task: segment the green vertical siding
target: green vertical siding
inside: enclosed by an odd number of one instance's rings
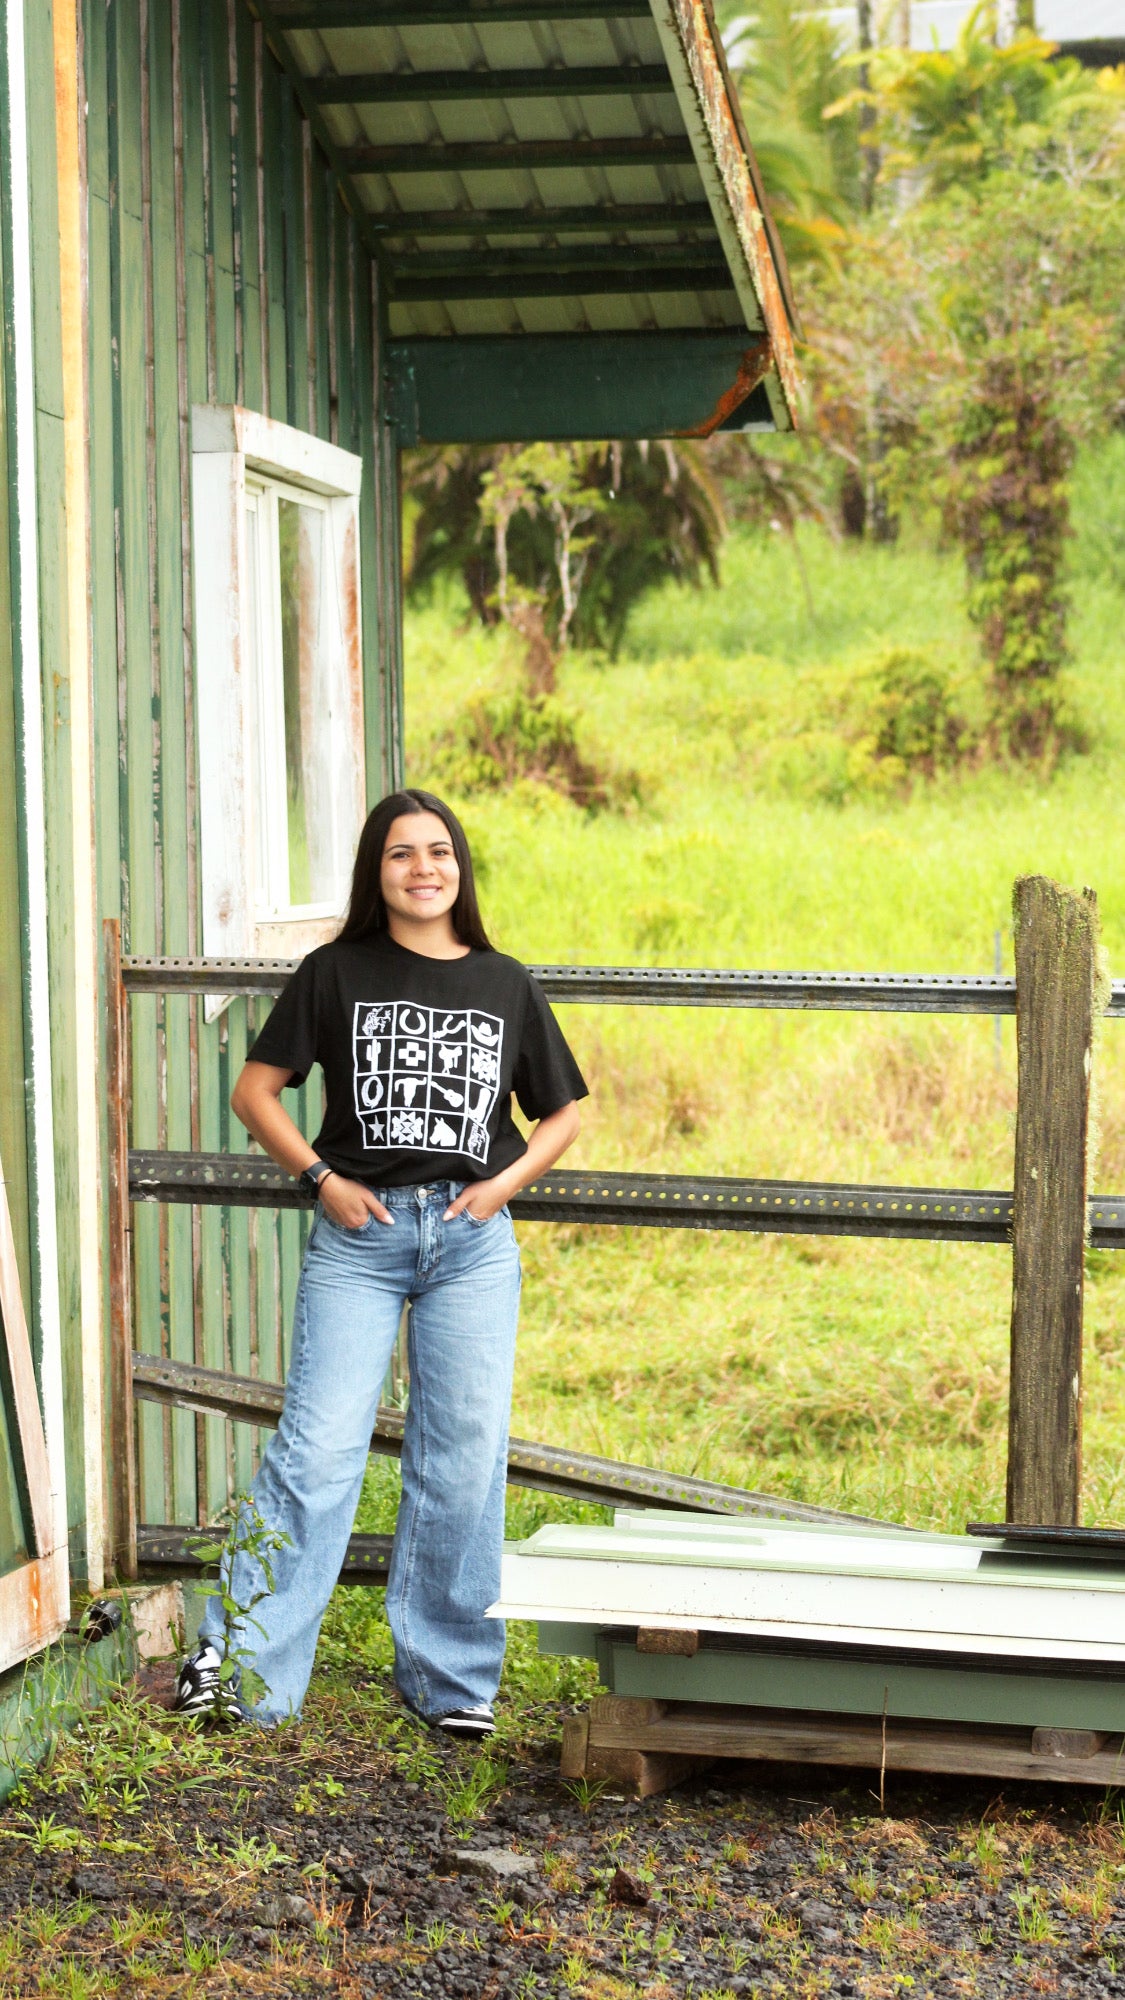
[[[78,1190],[84,1167],[76,1142],[79,1069],[96,1025],[78,1018],[71,914],[74,868],[74,842],[71,722],[71,656],[68,613],[60,279],[54,110],[53,8],[48,0],[24,8],[27,125],[32,159],[29,179],[34,353],[39,636],[42,667],[44,784],[47,803],[46,871],[51,1037],[51,1079],[63,1391],[66,1407],[79,1414],[66,1436],[66,1472],[71,1553],[75,1570],[82,1574],[86,1559],[83,1432],[84,1377],[81,1343]]]
[[[23,879],[19,858],[24,844],[18,804],[20,796],[10,534],[13,528],[8,443],[8,366],[11,343],[6,336],[0,360],[0,1147],[23,1298],[31,1300],[28,1222],[28,1160],[25,1079],[27,1073],[24,1016]],[[0,1369],[0,1576],[28,1560],[28,1533],[17,1476],[13,1418],[6,1403],[6,1371]],[[8,335],[10,302],[6,278],[7,228],[0,229],[0,324]],[[5,164],[0,140],[0,168]]]
[[[189,410],[193,403],[239,401],[362,454],[361,557],[369,791],[376,798],[398,770],[398,526],[394,439],[378,407],[379,318],[371,259],[336,194],[327,163],[307,131],[292,89],[242,0],[85,0],[84,30],[89,208],[91,580],[96,726],[99,897],[103,915],[121,915],[126,952],[199,952],[197,783],[192,638]],[[288,1315],[307,1224],[300,1215],[142,1206],[134,1211],[137,1338],[142,1349],[277,1378],[285,1365]],[[227,1096],[263,1007],[239,1001],[210,1026],[192,997],[133,1001],[133,1144],[244,1151],[247,1137],[230,1115]],[[208,1519],[251,1474],[256,1440],[246,1428],[139,1405],[141,1518]],[[301,1118],[315,1123],[318,1107],[302,1091]]]

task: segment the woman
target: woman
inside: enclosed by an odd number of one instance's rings
[[[410,1390],[402,1457],[402,1491],[386,1597],[399,1691],[417,1716],[455,1736],[489,1736],[505,1641],[504,1625],[483,1615],[499,1594],[509,1414],[521,1270],[507,1200],[552,1166],[577,1135],[584,1081],[540,990],[520,963],[493,950],[480,920],[466,835],[448,806],[424,791],[395,792],[372,810],[359,841],[348,914],[336,941],[311,952],[291,979],[252,1048],[231,1098],[233,1110],[272,1158],[316,1192],[317,1208],[297,1294],[284,1414],[252,1484],[251,1503],[264,1524],[290,1539],[272,1559],[273,1590],[237,1628],[236,1644],[266,1688],[253,1717],[269,1723],[299,1712],[312,1667],[319,1625],[341,1567],[358,1502],[377,1405],[405,1302],[410,1302]],[[244,1712],[222,1681],[223,1616],[213,1597],[177,1683],[176,1708],[186,1713]],[[301,1084],[316,1061],[323,1069],[327,1106],[316,1145],[307,1143],[281,1102],[283,1089]],[[240,1607],[266,1588],[260,1561],[247,1551],[234,1556],[228,1589]],[[511,1120],[512,1091],[535,1128],[526,1143]]]

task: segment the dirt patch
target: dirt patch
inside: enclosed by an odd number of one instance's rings
[[[546,1703],[507,1721],[505,1738],[483,1752],[434,1739],[406,1717],[380,1674],[359,1681],[319,1675],[300,1726],[209,1736],[166,1715],[167,1675],[98,1713],[0,1813],[0,1994],[391,1995],[398,2000],[499,2000],[539,1994],[588,2000],[725,2000],[738,1995],[865,1996],[1125,1995],[1125,1836],[1116,1797],[1092,1799],[1036,1787],[890,1782],[884,1817],[863,1774],[715,1767],[693,1784],[643,1803],[559,1780],[556,1756],[562,1713]]]

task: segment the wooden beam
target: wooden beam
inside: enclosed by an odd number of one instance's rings
[[[479,102],[498,99],[561,98],[673,93],[674,85],[664,64],[638,64],[631,66],[603,65],[570,68],[544,67],[531,70],[478,70],[402,71],[366,73],[328,73],[308,80],[309,96],[320,105],[358,104],[389,105],[441,102]]]
[[[413,142],[404,144],[360,143],[337,149],[342,171],[348,176],[533,171],[550,168],[587,170],[593,168],[695,166],[690,138],[658,135],[591,139],[509,140],[470,142]]]
[[[1083,1743],[1080,1754],[1035,1748],[1031,1729],[829,1715],[808,1715],[782,1710],[673,1702],[610,1707],[611,1697],[596,1697],[590,1707],[584,1743],[579,1729],[572,1726],[566,1746],[568,1773],[578,1776],[612,1775],[642,1793],[659,1788],[660,1760],[667,1760],[667,1782],[676,1782],[675,1759],[709,1757],[852,1766],[979,1777],[1061,1780],[1104,1787],[1121,1784],[1125,1769],[1121,1736],[1110,1736],[1102,1748],[1092,1751]],[[645,1707],[661,1711],[646,1716]]]
[[[490,336],[455,339],[397,338],[388,343],[389,406],[401,443],[499,442],[532,438],[652,438],[679,435],[707,423],[739,377],[750,342],[742,327],[698,331]],[[742,406],[737,423],[773,427],[769,403],[762,387]]]
[[[1092,890],[1076,895],[1044,877],[1024,877],[1015,884],[1018,1086],[1013,1213],[1013,1282],[1007,1517],[1017,1523],[1076,1524],[1080,1497],[1082,1330],[1085,1243],[1088,1223],[1087,1187],[1090,1075],[1098,977],[1097,902]]]
[[[711,235],[715,227],[709,204],[699,202],[666,202],[658,203],[568,205],[556,207],[533,206],[483,209],[368,211],[370,230],[382,242],[388,238],[442,235],[553,235],[557,233],[633,233],[655,231],[667,233],[704,229]]]

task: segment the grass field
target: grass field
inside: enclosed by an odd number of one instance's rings
[[[777,744],[808,733],[835,683],[882,645],[905,642],[966,663],[972,655],[957,558],[913,539],[887,549],[835,545],[813,527],[801,531],[816,613],[810,622],[793,553],[781,536],[736,536],[728,545],[721,589],[692,592],[670,585],[637,608],[620,661],[569,658],[561,682],[594,755],[640,772],[642,804],[592,817],[537,785],[459,800],[482,864],[484,908],[497,942],[526,960],[966,972],[992,970],[996,932],[1009,968],[1011,883],[1027,871],[1097,888],[1111,969],[1125,972],[1125,881],[1118,813],[1125,782],[1125,439],[1080,468],[1073,549],[1073,694],[1094,748],[1045,777],[991,767],[897,793],[829,802],[813,752],[787,764]],[[925,1525],[1003,1515],[1010,1257],[1006,1249],[527,1226],[521,1230],[527,1279],[515,1416],[516,1431]],[[572,1164],[991,1187],[1011,1186],[1015,1030],[983,1020],[586,1008],[564,1017],[593,1093]],[[517,668],[507,638],[466,624],[453,598],[408,618],[408,773],[425,784],[435,737],[472,694],[511,683]],[[1084,1395],[1087,1516],[1123,1520],[1125,1258],[1091,1257]],[[1099,1055],[1102,1139],[1095,1184],[1109,1193],[1125,1186],[1125,1028],[1107,1023]]]

